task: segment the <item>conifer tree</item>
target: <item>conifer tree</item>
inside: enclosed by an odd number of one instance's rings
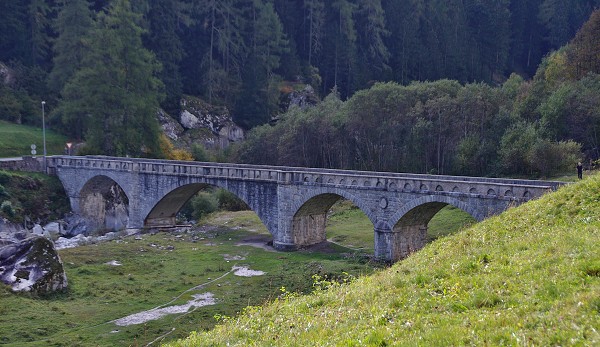
[[[63,0],[61,6],[55,25],[58,35],[53,47],[54,55],[53,64],[53,68],[49,76],[49,85],[50,89],[56,92],[60,92],[68,81],[81,66],[83,57],[86,47],[84,41],[92,27],[94,23],[88,0]]]
[[[389,68],[388,64],[390,56],[389,50],[385,44],[384,39],[389,33],[385,26],[385,16],[381,4],[381,0],[358,0],[358,14],[359,18],[358,23],[360,58],[364,61],[362,76],[363,83],[374,78],[379,79],[384,71]]]
[[[150,9],[148,14],[149,30],[146,36],[147,47],[153,51],[163,67],[159,77],[165,86],[166,97],[161,105],[163,109],[174,117],[178,116],[180,109],[180,101],[182,94],[182,80],[179,66],[183,57],[182,45],[177,33],[177,5],[178,1],[168,0],[153,0],[150,4]]]
[[[271,115],[277,107],[278,95],[279,91],[275,88],[279,78],[274,72],[280,65],[282,55],[288,51],[288,42],[283,31],[283,27],[271,3],[264,3],[254,0],[252,9],[251,38],[248,45],[250,49],[244,67],[242,90],[239,97],[236,101],[235,114],[235,120],[241,125],[248,128],[268,122]]]
[[[28,11],[30,35],[30,61],[28,65],[41,65],[47,62],[46,60],[50,54],[50,37],[48,32],[50,23],[49,16],[52,9],[45,0],[31,0],[28,7]]]
[[[83,66],[65,87],[61,109],[63,117],[79,119],[84,132],[88,152],[110,155],[125,156],[160,156],[159,141],[159,130],[156,114],[161,95],[159,91],[163,84],[155,77],[159,70],[159,65],[153,54],[142,46],[141,36],[143,31],[140,26],[141,15],[133,12],[130,0],[115,0],[106,13],[100,13],[96,27],[92,32],[88,43],[89,49],[83,60]]]
[[[23,60],[27,52],[27,47],[22,43],[28,42],[27,37],[26,12],[26,5],[20,1],[0,1],[0,61],[7,62],[11,60]]]
[[[335,11],[335,19],[334,23],[336,27],[334,31],[335,35],[334,54],[334,80],[333,84],[337,91],[343,86],[347,87],[342,89],[345,95],[350,95],[352,88],[351,75],[355,61],[357,36],[356,32],[355,23],[353,17],[356,10],[357,6],[348,0],[337,0],[332,3],[332,7]]]

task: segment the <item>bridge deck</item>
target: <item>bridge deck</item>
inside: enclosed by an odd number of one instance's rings
[[[151,159],[96,156],[75,157],[71,156],[54,156],[49,158],[49,166],[72,167],[134,171],[149,173],[155,172],[162,175],[180,175],[201,176],[215,178],[247,179],[257,181],[271,181],[281,183],[296,183],[351,186],[363,186],[370,189],[377,188],[387,189],[391,188],[396,189],[423,190],[423,186],[432,191],[439,190],[442,185],[442,191],[452,191],[453,185],[466,184],[493,189],[497,192],[499,189],[522,188],[544,189],[555,190],[565,182],[460,176],[381,172],[276,166],[246,164],[179,161]],[[414,186],[419,183],[419,187]]]

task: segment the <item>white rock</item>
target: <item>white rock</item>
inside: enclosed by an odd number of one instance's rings
[[[185,110],[181,112],[181,118],[180,122],[183,127],[187,129],[191,129],[196,128],[199,122],[198,118],[186,110]]]
[[[51,222],[44,226],[43,229],[51,234],[59,234],[63,232],[62,226],[57,222]]]

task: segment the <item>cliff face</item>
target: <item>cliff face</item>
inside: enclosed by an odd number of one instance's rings
[[[182,112],[175,118],[167,114],[161,110],[158,115],[159,120],[163,130],[168,137],[172,140],[177,147],[190,148],[193,143],[201,143],[207,148],[219,149],[228,147],[231,143],[244,140],[244,133],[243,129],[234,123],[231,115],[226,107],[213,106],[195,97],[189,96],[185,96],[181,102]]]

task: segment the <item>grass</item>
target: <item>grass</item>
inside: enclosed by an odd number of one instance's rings
[[[4,286],[0,286],[0,343],[12,346],[115,346],[144,345],[164,335],[167,341],[188,336],[190,331],[211,329],[217,322],[216,317],[235,316],[248,305],[261,305],[278,297],[282,287],[291,292],[312,292],[312,277],[315,273],[328,278],[344,277],[346,273],[356,276],[371,273],[374,266],[345,256],[347,249],[333,248],[326,252],[311,251],[287,253],[278,253],[247,245],[236,245],[246,238],[265,239],[264,231],[248,231],[262,225],[247,212],[214,215],[210,217],[217,223],[248,226],[230,228],[219,226],[208,226],[190,232],[145,234],[137,237],[127,237],[115,241],[84,246],[60,251],[69,282],[68,292],[38,299],[25,294],[15,295]],[[111,321],[165,304],[186,291],[201,284],[205,285],[184,294],[171,305],[185,304],[194,294],[213,293],[218,300],[216,305],[203,307],[142,324],[123,327],[116,325]],[[252,269],[266,272],[265,276],[249,277],[238,277],[229,272],[234,265],[244,265]],[[123,266],[112,266],[105,264],[115,260]],[[236,255],[238,260],[226,260]]]
[[[365,214],[348,200],[344,200],[335,204],[332,208],[328,218],[326,231],[328,239],[334,242],[350,248],[360,250],[372,254],[374,251],[374,242],[373,225]],[[453,206],[449,205],[438,212],[428,224],[428,230],[427,241],[429,242],[443,236],[452,234],[476,222],[474,218],[467,213]]]
[[[41,128],[34,127],[12,123],[0,120],[0,158],[5,157],[15,157],[31,155],[31,144],[36,144],[37,148],[37,155],[43,155],[43,136]],[[67,141],[66,137],[57,133],[50,129],[46,128],[46,143],[48,155],[57,154],[63,154],[64,149]]]
[[[169,346],[368,346],[528,345],[551,346],[565,345],[584,346],[600,345],[600,176],[596,175],[525,204],[451,235],[436,240],[420,251],[391,267],[360,278],[349,284],[339,285],[304,296],[280,298],[273,303],[245,310],[244,314],[226,320],[210,331],[192,333],[189,338],[169,344]]]

